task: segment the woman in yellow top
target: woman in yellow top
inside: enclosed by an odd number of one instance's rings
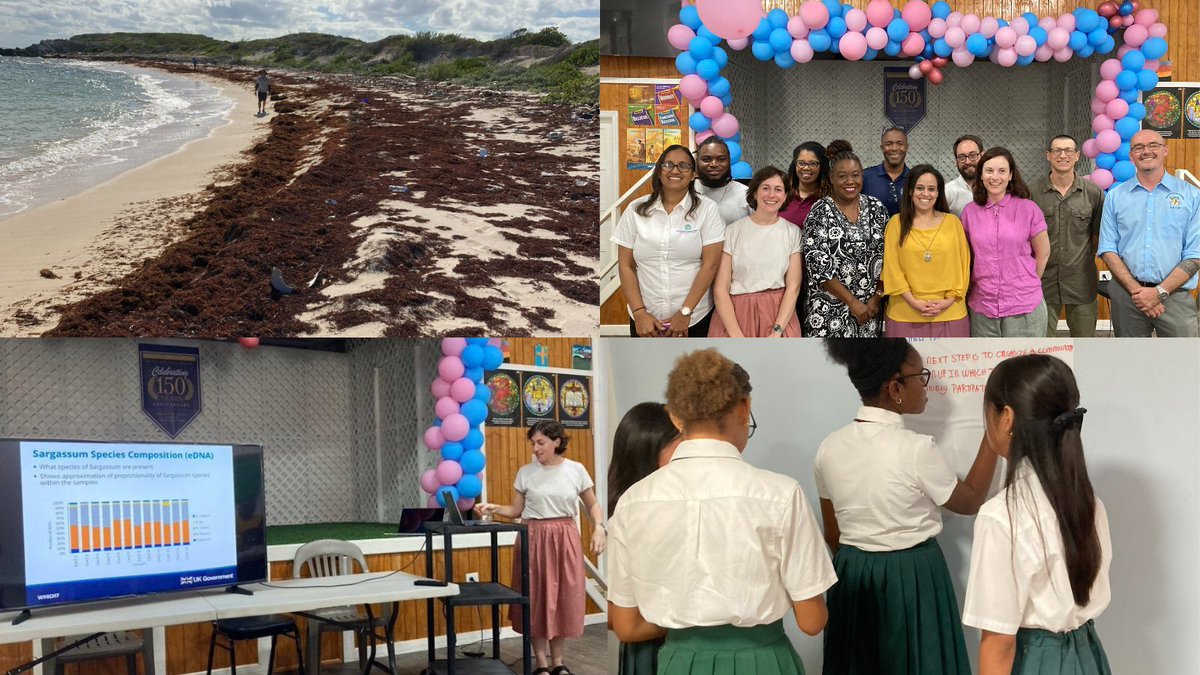
[[[932,165],[922,164],[911,169],[903,193],[900,213],[892,217],[887,224],[885,234],[882,280],[885,294],[889,297],[886,313],[885,335],[889,337],[970,337],[970,327],[965,301],[970,275],[971,254],[961,220],[949,212],[944,193],[944,178]]]

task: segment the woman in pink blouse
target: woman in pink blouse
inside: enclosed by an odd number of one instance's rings
[[[962,220],[972,251],[972,267],[968,305],[972,337],[1044,337],[1047,311],[1042,292],[1041,278],[1051,249],[1042,210],[1030,198],[1030,191],[1022,179],[1011,153],[1003,147],[993,147],[980,156],[978,178],[974,187],[974,200],[963,209]]]

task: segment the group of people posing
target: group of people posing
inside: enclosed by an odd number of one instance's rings
[[[1025,182],[1010,151],[965,134],[952,144],[958,176],[949,183],[932,164],[905,165],[909,145],[904,130],[891,128],[881,138],[882,163],[865,168],[847,141],[805,142],[796,147],[787,171],[769,165],[755,172],[748,186],[731,179],[729,149],[718,136],[703,140],[695,154],[679,144],[666,148],[653,168],[651,194],[632,201],[614,231],[620,280],[633,336],[792,337],[1038,337],[1055,335],[1062,310],[1073,337],[1095,336],[1098,313],[1098,255],[1114,277],[1108,285],[1113,331],[1116,336],[1198,336],[1200,309],[1192,296],[1200,269],[1200,190],[1165,172],[1167,149],[1159,133],[1143,129],[1131,139],[1130,154],[1138,173],[1106,194],[1075,170],[1081,154],[1076,138],[1059,134],[1046,145],[1047,172],[1031,186]]]
[[[1084,415],[1074,374],[1063,361],[1047,355],[1024,355],[1001,362],[990,375],[983,394],[985,433],[967,477],[960,480],[931,437],[906,430],[903,416],[923,413],[930,372],[908,340],[830,340],[825,344],[831,359],[845,366],[862,402],[851,423],[827,436],[813,464],[824,531],[796,479],[750,466],[741,456],[755,430],[749,373],[712,348],[679,357],[667,381],[666,404],[642,403],[627,412],[616,430],[609,476],[609,617],[621,645],[622,674],[801,675],[805,670],[782,625],[790,611],[803,633],[824,635],[823,674],[828,675],[971,675],[962,624],[980,628],[979,675],[1102,675],[1112,672],[1092,621],[1109,605],[1110,537],[1106,513],[1088,478],[1080,432]],[[976,516],[963,615],[937,537],[942,528],[942,509]],[[986,499],[999,456],[1008,459],[1001,492]]]

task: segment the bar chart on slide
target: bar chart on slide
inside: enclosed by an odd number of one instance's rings
[[[88,553],[98,551],[114,551],[189,546],[192,542],[191,518],[188,499],[153,499],[148,500],[97,501],[69,502],[65,507],[69,532],[70,553]]]

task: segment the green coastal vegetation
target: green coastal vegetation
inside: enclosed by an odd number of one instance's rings
[[[0,49],[0,56],[78,57],[89,58],[146,58],[187,62],[197,59],[205,65],[233,65],[366,75],[404,75],[426,80],[503,89],[532,91],[544,94],[545,102],[596,106],[599,96],[599,40],[574,44],[555,27],[533,32],[520,29],[501,39],[482,41],[453,34],[418,33],[411,35],[395,35],[370,43],[351,38],[315,33],[292,34],[276,38],[230,42],[193,34],[157,33],[123,33],[85,34],[59,40],[45,40],[26,49]]]

